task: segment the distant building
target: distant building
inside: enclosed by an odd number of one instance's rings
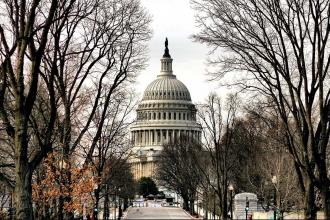
[[[142,99],[137,108],[137,118],[135,123],[131,126],[132,148],[133,154],[130,161],[131,161],[133,172],[135,179],[143,177],[154,177],[155,171],[157,164],[157,157],[162,149],[164,144],[178,139],[183,136],[200,141],[201,137],[201,127],[196,121],[196,109],[191,100],[190,94],[186,86],[173,75],[172,66],[172,59],[169,53],[167,38],[165,44],[165,51],[161,60],[161,70],[157,78],[148,85],[145,91]]]

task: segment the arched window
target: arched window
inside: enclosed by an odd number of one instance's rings
[[[169,112],[168,119],[171,120],[171,112]]]
[[[173,118],[175,121],[176,119],[176,113],[174,111],[173,115],[174,113]]]

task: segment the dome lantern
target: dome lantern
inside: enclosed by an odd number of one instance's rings
[[[165,45],[165,49],[164,54],[161,60],[161,71],[159,75],[160,76],[173,76],[172,66],[172,62],[173,60],[170,55],[169,53],[168,44],[168,40],[166,36]]]

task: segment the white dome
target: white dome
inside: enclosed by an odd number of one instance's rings
[[[173,75],[169,76],[158,76],[158,78],[149,84],[146,89],[144,93],[142,101],[143,100],[182,100],[191,101],[190,93],[185,85]]]

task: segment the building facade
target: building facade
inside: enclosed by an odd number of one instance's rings
[[[187,88],[182,82],[177,79],[172,70],[172,59],[169,53],[167,38],[165,44],[165,51],[161,60],[161,69],[156,79],[149,84],[145,90],[142,99],[137,108],[137,117],[135,123],[131,126],[132,150],[132,154],[131,161],[133,172],[135,179],[143,177],[152,177],[156,174],[157,158],[163,147],[163,145],[178,139],[183,135],[187,138],[200,141],[201,137],[201,127],[196,121],[196,109],[194,104],[192,103],[190,94]]]

